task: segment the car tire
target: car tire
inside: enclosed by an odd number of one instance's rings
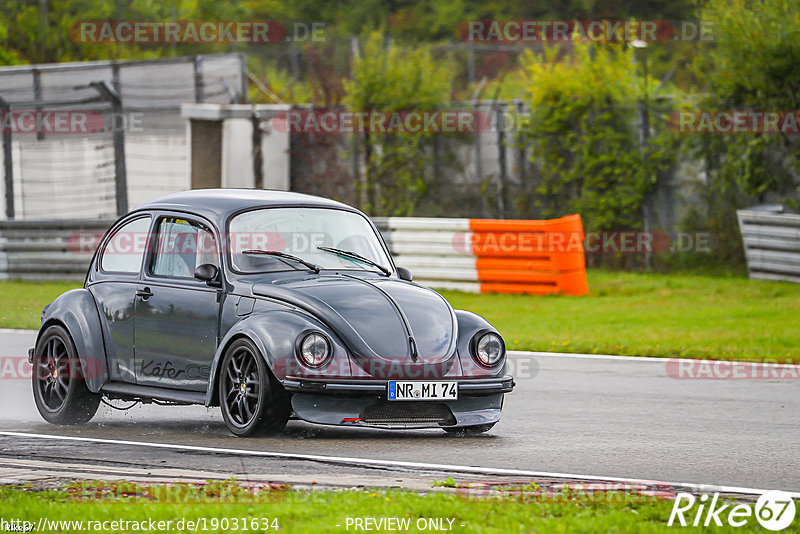
[[[91,392],[87,387],[80,360],[71,337],[65,328],[59,325],[54,325],[47,328],[40,336],[34,351],[32,375],[33,394],[37,410],[46,421],[53,424],[68,425],[87,423],[96,413],[102,396]]]
[[[487,432],[492,429],[495,423],[491,423],[487,424],[477,425],[472,426],[456,427],[446,427],[442,429],[449,434],[461,436],[471,436],[481,434]]]
[[[291,411],[288,394],[271,372],[259,350],[249,339],[241,338],[232,343],[226,352],[219,372],[218,389],[219,401],[224,420],[229,430],[238,437],[247,437],[277,433],[283,430],[289,418]]]

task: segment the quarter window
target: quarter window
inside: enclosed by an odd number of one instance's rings
[[[155,257],[150,274],[157,276],[188,278],[193,278],[194,272],[197,266],[208,263],[219,267],[218,252],[213,234],[208,228],[199,223],[180,218],[168,217],[160,221],[158,227],[158,237]]]
[[[138,274],[140,270],[147,242],[147,235],[150,228],[151,217],[142,217],[127,223],[115,232],[104,247],[100,263],[102,271]]]

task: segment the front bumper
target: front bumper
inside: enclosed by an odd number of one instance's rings
[[[388,382],[387,380],[332,380],[312,379],[293,377],[287,377],[283,382],[284,389],[292,393],[304,393],[342,395],[354,395],[352,396],[383,394],[385,399]],[[458,382],[458,396],[484,396],[511,392],[515,385],[513,377],[507,375],[502,377],[475,379],[456,379],[444,378],[440,380],[447,381],[454,380]]]
[[[328,380],[288,378],[283,382],[285,388],[292,393],[292,407],[296,415],[304,421],[320,424],[369,427],[395,429],[462,427],[496,423],[500,419],[504,394],[512,391],[515,384],[511,376],[493,378],[458,380],[458,399],[446,401],[387,401],[387,380]]]

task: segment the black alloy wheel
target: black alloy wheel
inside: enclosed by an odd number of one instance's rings
[[[273,376],[260,352],[251,341],[245,338],[239,338],[228,349],[221,365],[218,394],[224,420],[230,431],[237,436],[242,437],[280,432],[285,426],[290,414],[289,398],[282,386]]]

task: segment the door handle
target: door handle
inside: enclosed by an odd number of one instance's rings
[[[149,287],[145,287],[145,288],[137,290],[135,295],[140,297],[144,300],[148,300],[153,294]]]

